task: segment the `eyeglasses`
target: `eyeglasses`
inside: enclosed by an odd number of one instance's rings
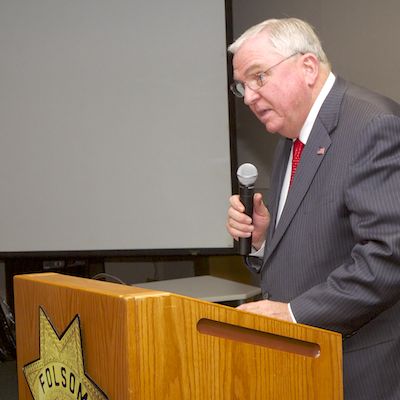
[[[267,82],[267,78],[270,71],[279,65],[288,60],[294,56],[301,53],[297,52],[283,59],[266,70],[262,72],[257,73],[251,76],[250,78],[243,82],[239,81],[234,81],[230,86],[231,90],[236,97],[243,98],[245,94],[245,88],[246,86],[252,90],[257,91],[261,89]]]

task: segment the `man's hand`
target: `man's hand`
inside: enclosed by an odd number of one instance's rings
[[[245,207],[240,201],[239,195],[235,195],[230,198],[230,206],[228,210],[228,218],[226,226],[229,233],[236,241],[239,238],[249,238],[252,234],[252,246],[258,250],[261,247],[265,240],[266,231],[270,222],[270,215],[268,210],[264,204],[260,193],[255,193],[253,200],[253,217],[251,218],[244,213]]]
[[[272,301],[266,300],[259,300],[261,301],[252,302],[243,304],[237,307],[237,309],[269,317],[287,321],[294,322],[291,316],[289,309],[289,305],[286,303]]]

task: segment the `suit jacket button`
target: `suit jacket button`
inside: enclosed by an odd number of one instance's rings
[[[264,300],[266,300],[270,298],[270,294],[267,292],[263,292],[263,295],[262,296]]]

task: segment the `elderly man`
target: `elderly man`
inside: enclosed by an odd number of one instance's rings
[[[268,132],[280,134],[281,138],[276,149],[272,174],[268,210],[259,194],[255,194],[252,219],[244,214],[244,208],[237,195],[231,197],[228,215],[227,229],[234,238],[252,237],[253,251],[247,259],[248,268],[260,274],[263,300],[239,307],[247,311],[336,331],[343,334],[345,400],[400,400],[400,106],[393,101],[335,77],[317,36],[308,24],[298,19],[268,20],[249,29],[228,48],[233,53],[234,83],[230,86],[235,95],[243,99]]]

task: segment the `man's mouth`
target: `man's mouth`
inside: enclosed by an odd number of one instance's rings
[[[257,110],[257,115],[260,120],[264,122],[266,118],[267,118],[269,114],[272,110],[270,109],[267,108],[263,109]]]

